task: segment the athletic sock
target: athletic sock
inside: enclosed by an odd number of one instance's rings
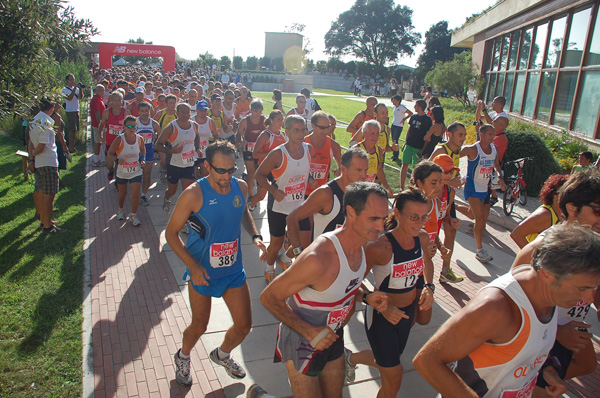
[[[289,263],[292,262],[292,258],[291,260],[287,255],[287,252],[284,252],[280,257],[281,261],[285,263]]]
[[[444,267],[446,268],[442,268],[441,273],[442,274],[443,274],[451,267]]]
[[[92,161],[95,163],[99,161],[99,156],[95,154],[94,153]]]
[[[477,251],[477,253],[479,253],[483,251],[483,248],[478,248]]]
[[[182,350],[180,349],[178,354],[179,358],[186,361],[190,359],[190,355],[189,354],[187,355],[183,354]]]
[[[221,347],[218,347],[217,351],[217,355],[219,359],[224,360],[228,358],[229,358],[230,354],[229,352],[226,352],[221,349]]]
[[[273,264],[271,265],[267,264],[265,269],[265,273],[266,272],[274,271],[275,269],[275,265]]]

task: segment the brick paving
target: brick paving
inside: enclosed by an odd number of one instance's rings
[[[160,221],[152,222],[147,208],[141,206],[137,213],[143,225],[137,228],[130,223],[116,220],[117,203],[115,188],[107,183],[105,168],[90,170],[87,177],[89,186],[89,254],[91,265],[90,287],[94,378],[93,397],[213,397],[240,396],[245,393],[238,383],[231,389],[232,380],[224,376],[221,369],[214,371],[202,338],[191,353],[194,384],[189,388],[183,388],[175,382],[172,355],[180,345],[183,329],[191,321],[183,284],[179,285],[171,265],[160,240]],[[453,258],[454,271],[466,279],[459,285],[437,284],[436,303],[452,314],[463,307],[474,294],[490,280],[507,270],[518,248],[511,240],[507,229],[491,223],[483,242],[493,251],[499,265],[486,267],[478,266],[472,255],[473,239],[464,234],[468,220],[463,220]],[[568,385],[571,397],[600,397],[600,370],[595,374],[570,381]],[[405,381],[400,396],[432,396],[409,362],[411,357],[407,356],[405,364]],[[253,372],[259,383],[268,383],[271,379],[285,377],[281,367],[266,360],[254,362],[249,358],[245,365],[251,379],[254,368],[265,366],[264,370]],[[378,376],[368,374],[364,367],[359,367],[359,376],[365,379],[344,389],[344,396],[375,396]],[[246,260],[253,300],[259,291],[262,271],[256,260]],[[435,332],[435,327],[423,328],[417,326],[410,337],[420,342]],[[277,324],[269,320],[263,322],[256,319],[252,334]],[[355,346],[365,345],[363,331],[350,331],[348,343],[358,335]],[[260,340],[260,350],[272,356],[273,341]],[[437,276],[441,268],[441,261],[437,255],[434,261]],[[159,184],[151,190],[161,196],[164,185]],[[406,394],[412,372],[413,382],[412,394]],[[598,329],[594,314],[587,320]],[[600,352],[597,332],[594,343],[596,352]],[[439,311],[437,316],[446,319],[448,315]],[[129,198],[125,206],[126,213],[130,211]],[[161,198],[154,198],[155,205]],[[214,336],[220,331],[215,327]],[[264,220],[256,220],[264,226]],[[260,217],[255,210],[254,218]],[[244,380],[247,386],[251,380]]]
[[[89,251],[91,266],[91,293],[94,390],[94,397],[225,397],[223,389],[208,359],[208,355],[201,340],[191,354],[194,383],[190,388],[184,388],[174,381],[173,355],[180,345],[184,326],[190,322],[191,314],[160,245],[152,222],[145,207],[140,206],[138,216],[142,223],[141,227],[133,227],[130,222],[116,220],[117,203],[115,187],[107,184],[107,169],[92,169],[88,174],[89,184]],[[130,212],[130,202],[128,198],[125,207],[126,213]]]

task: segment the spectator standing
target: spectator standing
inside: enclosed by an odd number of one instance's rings
[[[399,140],[402,132],[405,121],[413,115],[413,112],[409,110],[403,105],[401,104],[402,98],[400,95],[394,94],[391,99],[392,103],[394,107],[393,114],[393,120],[391,128],[392,143],[398,145]],[[392,161],[398,161],[399,151],[393,151]]]
[[[79,130],[79,100],[81,96],[81,92],[80,87],[75,86],[75,76],[71,73],[66,76],[66,87],[62,88],[62,93],[65,97],[65,107],[67,118],[67,134],[69,151],[73,153],[75,152],[75,142],[76,134]]]
[[[420,159],[418,155],[424,146],[424,138],[426,134],[432,126],[432,119],[424,113],[427,106],[426,100],[418,100],[415,104],[415,112],[417,113],[412,115],[409,120],[409,129],[406,138],[406,142],[403,149],[401,175],[401,188],[403,191],[409,165],[415,165]]]
[[[93,97],[92,98],[90,104],[91,126],[93,142],[93,150],[92,167],[99,167],[104,166],[104,161],[101,160],[100,156],[100,152],[102,144],[102,132],[99,128],[99,124],[106,106],[103,101],[105,88],[102,84],[98,84],[95,88]]]
[[[66,231],[53,223],[51,219],[54,199],[59,189],[59,179],[57,149],[55,141],[55,132],[53,128],[55,123],[51,116],[54,111],[54,105],[50,102],[46,100],[42,100],[40,104],[40,111],[34,118],[30,125],[30,139],[34,150],[29,154],[29,163],[33,163],[36,172],[38,176],[37,180],[39,189],[38,193],[40,206],[39,210],[40,214],[40,218],[44,233],[56,233]]]

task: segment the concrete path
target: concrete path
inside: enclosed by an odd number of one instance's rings
[[[263,276],[264,265],[258,261],[258,250],[251,244],[250,237],[242,230],[242,246],[252,301],[253,329],[246,339],[232,354],[246,369],[248,376],[240,381],[232,380],[220,366],[214,367],[206,354],[220,344],[231,319],[222,298],[213,300],[211,320],[207,331],[192,352],[193,387],[184,389],[175,382],[172,356],[181,344],[182,332],[190,320],[187,286],[182,281],[184,266],[166,243],[163,233],[169,217],[162,210],[164,184],[158,181],[158,166],[154,167],[149,207],[140,207],[138,214],[143,226],[137,228],[126,222],[116,220],[116,193],[112,184],[107,184],[106,169],[89,169],[86,179],[88,186],[88,233],[86,247],[90,269],[88,328],[90,344],[84,347],[84,370],[90,373],[84,384],[84,397],[168,397],[243,397],[247,387],[256,382],[272,394],[283,396],[291,393],[283,365],[272,363],[277,321],[259,302],[259,294],[265,286]],[[464,233],[467,223],[465,219],[458,232],[454,257],[455,271],[466,279],[460,284],[450,285],[437,283],[436,300],[431,324],[413,328],[403,360],[404,376],[400,397],[434,397],[436,393],[413,368],[411,361],[416,352],[449,316],[461,308],[488,281],[508,271],[517,250],[506,228],[496,224],[490,224],[484,240],[486,250],[495,258],[492,262],[484,266],[474,259],[474,238]],[[378,370],[359,366],[355,383],[344,388],[344,397],[374,397],[379,387]],[[345,331],[347,346],[354,351],[369,347],[363,327],[362,303]],[[570,383],[571,397],[600,397],[600,375],[596,374]],[[252,214],[265,239],[269,236],[266,218],[266,201],[262,201]],[[595,341],[599,342],[600,330],[593,314],[588,321],[594,325]],[[437,276],[440,270],[441,261],[438,255],[434,260]],[[129,198],[124,209],[130,211]]]

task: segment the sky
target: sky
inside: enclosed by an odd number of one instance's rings
[[[336,0],[332,1],[314,0],[293,1],[271,0],[231,0],[224,2],[178,0],[174,2],[150,0],[143,1],[104,0],[100,2],[88,0],[67,0],[67,4],[73,6],[77,17],[91,20],[100,33],[90,40],[97,42],[108,42],[123,43],[130,39],[141,38],[154,44],[174,46],[178,54],[185,59],[195,59],[201,54],[208,52],[219,58],[225,54],[231,59],[235,54],[245,59],[249,56],[264,56],[265,32],[282,32],[294,23],[305,24],[304,37],[310,41],[311,52],[307,57],[316,61],[330,58],[325,52],[324,36],[338,16],[354,4],[356,0]],[[395,1],[396,4],[405,5],[413,10],[413,25],[424,41],[424,33],[434,24],[442,20],[448,20],[450,29],[460,27],[471,14],[480,12],[498,0],[430,0],[426,1]],[[413,56],[400,59],[398,63],[414,67],[424,45],[418,45]]]

